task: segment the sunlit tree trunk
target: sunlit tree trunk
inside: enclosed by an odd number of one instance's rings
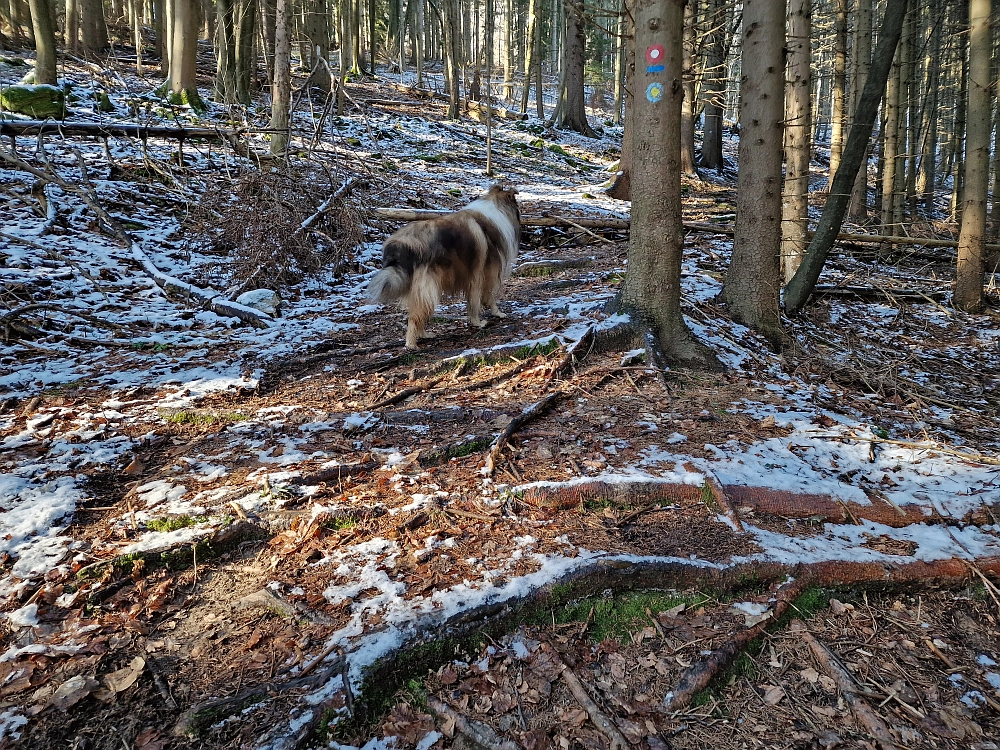
[[[622,117],[624,101],[625,53],[625,23],[624,0],[619,0],[619,5],[616,29],[616,39],[614,59],[614,105],[613,124],[618,125],[622,124]]]
[[[35,83],[55,85],[57,81],[57,71],[55,26],[49,0],[29,0],[35,43],[36,57],[34,75]]]
[[[724,165],[723,146],[723,119],[726,83],[725,54],[726,21],[724,0],[711,0],[707,13],[706,23],[709,28],[706,44],[706,67],[704,78],[705,102],[703,136],[700,165],[705,168],[722,171]]]
[[[634,119],[634,152],[632,220],[626,277],[622,285],[620,302],[636,324],[651,330],[667,358],[687,366],[718,367],[718,362],[707,348],[696,341],[685,323],[680,306],[680,288],[683,229],[681,213],[680,154],[680,117],[683,89],[669,83],[682,77],[682,42],[683,0],[653,0],[636,4],[636,45],[640,55],[655,45],[664,68],[661,72],[637,72],[633,111],[630,116]]]
[[[504,0],[503,60],[504,72],[502,96],[505,101],[513,101],[514,91],[513,75],[515,66],[515,54],[513,34],[514,12],[514,0]],[[526,50],[525,57],[527,62],[533,43],[533,36],[535,17],[533,10],[535,0],[530,0],[529,7],[529,24],[525,41]],[[529,77],[528,73],[529,69],[526,61],[525,87],[528,86]]]
[[[695,68],[697,8],[697,0],[687,0],[684,13],[683,56],[682,60],[684,97],[681,113],[681,169],[684,174],[697,175],[695,164],[695,124],[694,120],[695,98]]]
[[[520,112],[524,115],[527,111],[531,83],[534,73],[536,58],[540,52],[536,43],[536,37],[540,38],[538,26],[539,25],[538,10],[539,0],[529,0],[528,11],[528,25],[525,43],[524,66],[524,79],[520,107]],[[541,87],[541,80],[535,79],[536,86]],[[508,7],[513,8],[512,4]]]
[[[329,57],[330,38],[325,4],[325,0],[305,0],[304,17],[304,32],[308,42],[309,50],[304,62],[311,72],[310,84],[325,92],[330,92],[332,85],[332,80],[327,62]]]
[[[556,124],[560,127],[572,130],[588,136],[595,136],[586,118],[584,88],[585,44],[585,21],[583,3],[579,0],[563,0],[566,21],[564,38],[565,42],[564,48],[565,60],[563,71],[565,99]]]
[[[448,79],[449,106],[447,115],[448,119],[458,119],[461,108],[460,63],[459,47],[460,43],[460,23],[458,5],[458,0],[440,0],[444,10],[443,26],[444,30],[445,60]]]
[[[991,109],[991,41],[990,18],[992,7],[992,0],[969,0],[970,31],[967,94],[967,131],[965,165],[964,203],[959,241],[955,289],[953,299],[954,307],[971,312],[980,311],[983,307],[983,286],[987,193],[989,172]]]
[[[829,179],[831,183],[839,166],[843,148],[846,88],[847,37],[848,26],[847,17],[848,0],[834,0],[836,9],[834,31],[834,57],[832,91]]]
[[[781,255],[783,278],[787,283],[798,269],[807,246],[809,169],[811,154],[811,0],[790,0],[787,48],[787,80],[785,92],[785,175],[782,200]]]
[[[881,210],[882,234],[891,235],[896,234],[893,219],[893,206],[896,187],[897,163],[900,129],[899,109],[900,105],[900,48],[897,48],[886,90],[882,131],[882,154],[883,166],[881,186],[882,199]]]
[[[737,211],[732,258],[725,280],[723,295],[734,320],[759,331],[777,347],[784,341],[779,312],[780,275],[779,254],[781,241],[782,195],[782,164],[784,89],[785,0],[744,0],[740,93],[740,137],[738,158]]]
[[[856,112],[868,74],[871,58],[872,30],[872,0],[858,0],[855,11],[856,21],[852,59],[853,80],[851,84],[853,93],[851,110]],[[865,221],[868,216],[867,198],[868,192],[868,161],[866,148],[866,155],[861,168],[858,172],[854,183],[849,213],[851,218],[859,222]]]
[[[925,70],[924,87],[927,98],[924,107],[923,115],[921,155],[916,187],[919,201],[923,203],[924,211],[931,212],[934,207],[934,193],[936,185],[938,141],[938,116],[940,65],[940,59],[942,44],[942,25],[941,0],[928,0],[928,18],[930,26],[930,33],[925,56]]]
[[[620,200],[631,200],[631,168],[634,151],[633,142],[635,100],[636,58],[635,30],[633,24],[633,17],[635,0],[623,0],[622,7],[625,19],[623,43],[625,47],[625,83],[624,122],[621,157],[617,174],[612,184],[606,192],[610,197]]]
[[[66,0],[65,39],[65,43],[67,51],[72,54],[77,54],[79,46],[80,24],[80,9],[78,0]],[[10,0],[10,6],[15,5],[16,0]]]
[[[285,155],[289,144],[289,135],[291,64],[291,40],[292,0],[277,0],[276,11],[274,67],[274,74],[271,90],[271,116],[269,127],[271,132],[270,153],[276,155]]]
[[[169,0],[171,7],[171,25],[168,86],[171,101],[176,104],[188,104],[199,110],[204,110],[204,104],[201,100],[196,87],[196,64],[199,21],[196,0]]]

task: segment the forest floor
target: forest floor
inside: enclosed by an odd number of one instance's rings
[[[838,246],[820,282],[831,288],[786,325],[795,345],[776,355],[757,334],[731,322],[717,300],[732,244],[724,234],[689,233],[684,256],[683,303],[689,325],[728,367],[720,374],[651,368],[637,351],[600,351],[590,343],[620,319],[604,311],[625,271],[628,235],[616,231],[526,230],[519,263],[500,306],[509,316],[470,332],[461,302],[439,308],[429,341],[415,354],[402,350],[403,314],[366,303],[363,291],[392,225],[371,214],[372,207],[457,208],[486,190],[483,124],[445,121],[439,103],[410,97],[383,80],[350,83],[354,107],[339,117],[304,99],[298,104],[293,166],[255,165],[224,146],[154,139],[17,138],[19,157],[41,172],[0,168],[0,317],[8,335],[0,354],[0,517],[4,652],[0,660],[0,746],[98,748],[478,747],[488,750],[723,748],[997,748],[1000,741],[1000,420],[1000,320],[994,311],[972,316],[948,307],[954,254],[906,247]],[[496,177],[516,186],[525,216],[628,217],[628,205],[602,197],[620,146],[620,130],[606,124],[596,140],[548,128],[540,121],[503,121],[495,126]],[[63,71],[78,95],[70,120],[262,127],[267,114],[215,108],[206,116],[161,106],[126,68],[74,65]],[[164,292],[164,276],[225,296],[260,286],[280,291],[281,314],[259,329]],[[731,224],[735,209],[734,172],[685,180],[685,220]],[[950,237],[948,222],[925,220],[911,231]],[[100,114],[90,102],[99,88],[108,91],[115,111]],[[129,234],[132,249],[115,237],[93,205]],[[25,69],[0,63],[0,82],[16,81]],[[265,153],[261,135],[249,135],[250,148]],[[351,179],[349,196],[331,199]]]

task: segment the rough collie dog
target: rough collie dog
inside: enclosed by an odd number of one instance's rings
[[[426,336],[425,327],[442,296],[462,293],[466,296],[469,325],[478,329],[486,325],[479,315],[485,306],[496,317],[506,317],[496,306],[503,282],[508,278],[517,255],[520,233],[520,218],[515,189],[494,185],[485,196],[458,211],[443,217],[417,221],[407,225],[388,238],[383,247],[383,269],[370,281],[367,292],[370,299],[380,303],[397,303],[409,313],[405,344],[408,349],[416,349],[418,339]]]

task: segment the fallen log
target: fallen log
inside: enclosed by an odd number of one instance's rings
[[[611,217],[605,218],[583,218],[546,215],[547,216],[521,216],[521,226],[546,227],[576,226],[594,229],[617,229],[628,230],[631,220]],[[958,248],[958,242],[954,240],[897,236],[886,236],[870,234],[843,233],[837,235],[837,242],[907,245],[925,247]],[[384,208],[376,208],[371,210],[376,217],[389,220],[412,221],[448,215],[451,211],[424,209]],[[688,231],[733,236],[734,226],[727,224],[716,224],[705,222],[684,222],[683,227]],[[1000,244],[986,243],[985,250],[1000,251]],[[811,237],[814,231],[810,230],[807,235]]]
[[[501,119],[510,120],[527,120],[529,115],[515,112],[505,108],[489,107],[490,111],[493,116]],[[480,115],[484,115],[487,110],[487,105],[478,101],[468,100],[465,102],[467,110],[473,118],[478,120]]]
[[[818,285],[814,289],[814,296],[850,296],[868,300],[880,299],[897,300],[903,300],[915,303],[941,302],[947,299],[949,293],[941,291],[924,291],[909,289],[898,289],[854,286]]]
[[[33,136],[51,134],[66,136],[129,137],[142,139],[155,138],[163,138],[181,140],[209,140],[227,143],[231,138],[240,136],[242,131],[228,131],[215,128],[172,126],[151,126],[128,123],[109,123],[39,120],[11,120],[0,122],[0,135],[11,136]]]

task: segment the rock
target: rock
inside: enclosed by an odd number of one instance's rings
[[[247,291],[236,298],[235,302],[244,306],[252,308],[270,316],[277,315],[282,301],[278,293],[268,289],[258,289]]]
[[[40,85],[15,85],[0,89],[0,108],[39,119],[55,118],[60,119],[66,116],[65,95],[63,89],[50,85],[42,84]]]

